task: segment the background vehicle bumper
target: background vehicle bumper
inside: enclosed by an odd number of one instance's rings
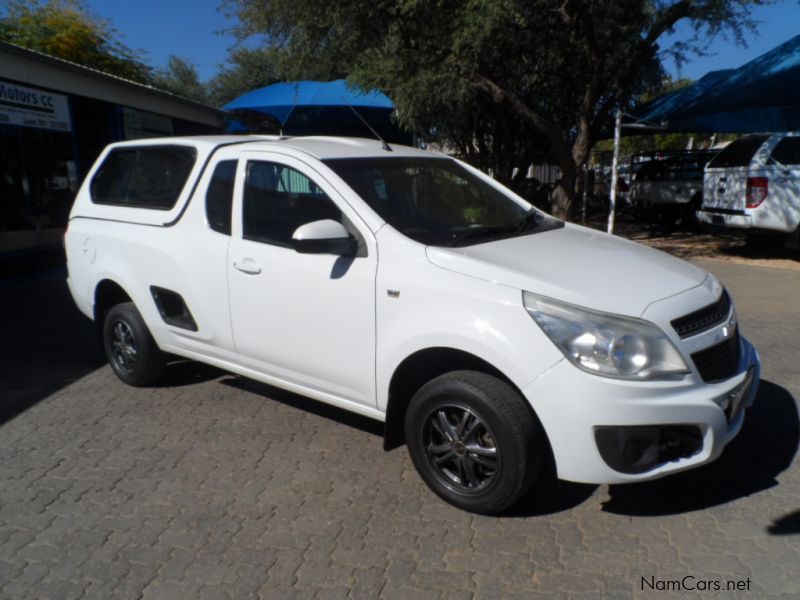
[[[751,216],[739,214],[726,214],[704,211],[697,211],[698,221],[709,225],[732,228],[745,229],[751,229],[753,225]]]
[[[650,480],[711,462],[719,456],[727,443],[737,435],[743,424],[746,406],[751,406],[756,394],[760,377],[760,362],[755,348],[742,336],[739,369],[734,377],[716,384],[704,384],[691,375],[676,381],[633,382],[600,377],[581,371],[565,359],[546,372],[522,391],[534,408],[549,438],[559,478],[572,481],[599,484],[621,483]],[[598,431],[602,429],[631,432],[640,438],[646,438],[659,431],[665,436],[679,435],[686,427],[697,432],[697,447],[690,456],[668,458],[637,472],[623,472],[609,465],[598,447]],[[741,409],[732,411],[730,421],[721,407],[722,400],[738,390],[742,392]]]

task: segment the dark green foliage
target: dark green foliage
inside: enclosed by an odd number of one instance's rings
[[[680,59],[702,49],[713,36],[726,30],[738,38],[748,23],[749,8],[760,0],[392,0],[319,2],[315,0],[237,0],[226,5],[240,21],[235,31],[241,39],[259,39],[275,53],[277,72],[287,79],[348,77],[350,81],[365,88],[378,87],[396,101],[399,120],[424,136],[455,149],[506,180],[510,173],[509,165],[523,165],[535,150],[552,151],[562,169],[562,185],[556,195],[556,212],[565,217],[569,212],[575,175],[600,134],[607,128],[614,107],[628,107],[635,98],[661,82],[660,58],[667,52]],[[670,48],[661,49],[657,41],[680,20],[690,20],[698,35]]]
[[[173,55],[169,57],[166,68],[155,71],[152,81],[153,86],[204,104],[208,102],[208,92],[206,86],[200,82],[196,67],[186,60]]]
[[[107,21],[92,15],[80,0],[51,0],[45,3],[38,0],[9,0],[6,4],[4,14],[0,21],[0,40],[47,54],[128,79],[146,83],[150,81],[151,70],[137,55],[142,53],[131,49],[114,39],[118,34]]]
[[[226,64],[222,66],[221,70],[209,83],[209,104],[219,107],[247,92],[279,81],[276,67],[277,59],[275,50],[271,48],[257,49],[239,47],[231,51]]]

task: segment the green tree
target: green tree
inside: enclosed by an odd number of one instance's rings
[[[67,60],[108,73],[142,82],[148,82],[151,74],[149,67],[136,57],[136,53],[116,39],[117,33],[108,21],[92,15],[80,0],[51,0],[45,3],[38,0],[7,0],[4,16],[0,20],[0,40]]]
[[[660,59],[666,52],[680,61],[703,48],[715,36],[725,31],[740,39],[743,28],[750,26],[750,8],[761,0],[376,0],[369,2],[353,0],[325,3],[309,0],[229,0],[228,6],[239,22],[235,32],[242,39],[257,37],[279,53],[282,74],[346,75],[356,85],[379,88],[395,100],[401,121],[418,131],[431,131],[431,125],[440,119],[445,130],[455,129],[452,115],[464,115],[471,107],[482,108],[473,120],[505,118],[509,128],[516,122],[525,124],[522,130],[547,141],[561,166],[562,180],[554,195],[554,213],[564,218],[569,215],[577,175],[616,107],[629,108],[632,100],[661,81]],[[696,32],[693,38],[661,50],[658,41],[680,21],[689,21]]]
[[[200,80],[196,67],[185,59],[171,55],[165,68],[155,71],[152,80],[154,86],[186,98],[202,103],[207,103],[209,98],[207,88]]]
[[[272,48],[251,49],[244,47],[236,47],[229,55],[227,62],[220,71],[209,83],[209,101],[211,105],[220,107],[246,92],[266,86],[281,80],[277,68],[276,51]]]

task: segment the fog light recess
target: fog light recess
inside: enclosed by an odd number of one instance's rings
[[[632,474],[643,473],[665,463],[689,457],[699,452],[702,448],[702,432],[699,427],[692,425],[671,425],[667,426],[600,426],[595,428],[596,443],[601,456],[608,466],[621,473]]]

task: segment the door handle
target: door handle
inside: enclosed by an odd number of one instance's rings
[[[251,274],[259,274],[262,269],[254,260],[247,258],[241,261],[233,263],[234,268],[244,273]]]

